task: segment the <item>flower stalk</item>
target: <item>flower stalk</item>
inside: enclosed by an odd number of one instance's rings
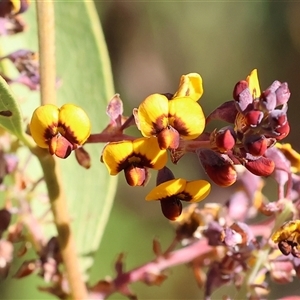
[[[58,233],[58,238],[61,252],[69,284],[70,291],[72,299],[87,299],[87,290],[80,271],[79,262],[76,251],[75,244],[70,225],[70,217],[67,208],[66,199],[62,185],[60,168],[55,158],[43,149],[34,149],[33,152],[38,158],[41,164],[48,192],[55,223]],[[53,1],[37,1],[36,4],[37,11],[38,31],[39,42],[40,64],[41,90],[41,104],[55,104],[56,100],[56,89],[55,84],[56,80],[55,57],[55,41],[54,18],[54,6]]]

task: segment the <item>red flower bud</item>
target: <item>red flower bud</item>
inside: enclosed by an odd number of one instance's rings
[[[254,156],[261,156],[264,154],[268,147],[268,140],[263,136],[249,136],[245,138],[244,145],[247,152]]]
[[[290,130],[290,126],[288,122],[288,120],[285,124],[275,129],[275,132],[279,134],[278,136],[275,136],[276,140],[281,140],[287,136],[289,134]]]
[[[255,175],[260,176],[267,176],[271,175],[274,170],[275,167],[275,163],[270,159],[263,156],[262,156],[256,160],[250,161],[249,160],[246,164],[245,162],[245,167],[252,173]]]
[[[231,128],[229,128],[221,129],[221,130],[217,132],[215,137],[216,145],[221,152],[226,152],[230,150],[235,146],[236,138],[236,134],[233,129],[233,128],[229,127]]]
[[[261,122],[264,116],[263,112],[262,112],[258,110],[252,110],[248,112],[245,115],[246,122],[249,126],[253,127],[257,127]]]
[[[237,180],[237,174],[235,169],[232,163],[229,159],[225,159],[226,156],[223,156],[211,150],[206,149],[202,149],[197,152],[198,156],[203,167],[208,175],[217,185],[225,187],[232,185]]]

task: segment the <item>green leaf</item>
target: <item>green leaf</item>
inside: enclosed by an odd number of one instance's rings
[[[22,115],[21,114],[19,105],[15,99],[8,85],[4,79],[0,75],[0,126],[1,126],[27,144],[29,143],[24,133],[23,122]]]
[[[107,103],[114,93],[109,59],[103,35],[93,2],[89,1],[63,2],[64,1],[55,2],[57,49],[57,75],[62,78],[63,84],[58,93],[58,100],[60,104],[71,102],[79,105],[85,109],[91,119],[93,133],[100,132],[107,124],[106,109]],[[64,183],[68,196],[70,210],[73,221],[73,226],[76,237],[77,248],[82,256],[88,256],[97,250],[108,219],[116,187],[116,179],[109,176],[105,166],[99,161],[103,145],[93,144],[84,148],[90,153],[92,160],[92,167],[88,170],[79,167],[74,157],[61,162],[62,166]],[[87,263],[93,263],[87,257]]]
[[[73,103],[82,107],[90,117],[92,125],[92,133],[96,133],[105,128],[109,120],[106,114],[106,107],[109,100],[113,95],[114,91],[109,59],[101,27],[93,2],[81,0],[68,2],[60,0],[55,2],[56,40],[57,76],[61,85],[57,90],[58,106],[67,103]],[[91,156],[92,166],[87,170],[82,168],[77,162],[74,154],[65,160],[60,161],[61,165],[63,182],[62,183],[66,193],[77,249],[81,257],[81,268],[86,271],[92,264],[95,252],[98,248],[109,216],[116,189],[116,177],[109,176],[105,166],[99,161],[103,145],[94,144],[84,146]],[[30,10],[23,15],[28,25],[27,31],[12,37],[8,37],[1,40],[1,47],[4,54],[23,48],[37,51],[37,41],[36,18],[34,5],[30,5]],[[39,94],[16,84],[12,87],[20,102],[24,116],[29,120],[33,111],[39,104]],[[41,174],[41,169],[34,157],[26,168],[26,172],[33,178],[38,179]],[[38,199],[31,201],[33,209],[38,216],[42,216],[50,208]],[[45,225],[44,229],[48,237],[56,233],[53,226]],[[23,159],[27,157],[29,153],[23,153]],[[16,131],[21,130],[20,124]],[[43,191],[47,190],[43,184]]]

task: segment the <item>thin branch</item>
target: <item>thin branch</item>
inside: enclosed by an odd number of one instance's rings
[[[37,155],[42,167],[47,187],[55,224],[57,228],[61,252],[67,275],[72,297],[72,299],[87,299],[87,290],[80,270],[78,257],[76,251],[75,244],[70,225],[70,219],[65,196],[62,185],[61,173],[56,159],[43,149],[33,149],[34,154]],[[54,19],[54,6],[52,0],[46,1],[36,1],[39,42],[40,68],[41,84],[41,104],[55,104],[56,100],[56,95],[55,84],[56,80],[55,61],[55,42]]]

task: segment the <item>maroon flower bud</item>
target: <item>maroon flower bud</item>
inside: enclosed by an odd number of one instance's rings
[[[221,152],[226,152],[230,150],[235,146],[236,138],[236,134],[233,128],[229,126],[219,130],[216,134],[215,139],[216,145]]]
[[[237,180],[237,174],[235,169],[230,159],[227,157],[208,149],[200,149],[196,151],[196,152],[201,163],[207,174],[217,185],[225,187],[232,185]]]
[[[272,128],[274,128],[274,129],[284,125],[287,121],[287,118],[286,111],[282,110],[273,110],[269,115],[269,121]]]
[[[246,136],[244,142],[244,146],[247,152],[254,156],[261,156],[264,154],[268,147],[268,140],[263,136]]]
[[[275,163],[270,159],[263,156],[262,156],[256,160],[249,161],[244,164],[244,165],[249,171],[255,175],[260,176],[267,176],[271,175],[274,170],[275,166]]]
[[[177,130],[170,126],[169,127],[164,129],[157,135],[158,143],[160,147],[160,149],[177,149],[179,145],[179,141],[180,139],[179,134]]]
[[[145,168],[135,167],[133,165],[129,165],[131,166],[124,170],[125,176],[127,183],[131,186],[144,186],[147,180],[148,176],[147,176],[148,174]]]
[[[180,200],[176,198],[169,198],[160,201],[161,205],[161,209],[164,216],[170,220],[174,221],[181,215],[182,209],[182,204]]]
[[[250,110],[252,111],[248,111],[245,115],[246,122],[249,126],[253,127],[257,127],[261,122],[264,116],[263,112],[262,112],[258,110]]]
[[[233,92],[233,98],[237,101],[239,101],[239,96],[244,90],[248,88],[248,84],[247,81],[243,80],[241,81],[239,81],[235,86]]]
[[[277,135],[274,137],[278,140],[281,140],[287,136],[289,134],[290,130],[290,126],[288,122],[287,121],[284,125],[278,128],[276,128],[275,132],[279,135]]]

